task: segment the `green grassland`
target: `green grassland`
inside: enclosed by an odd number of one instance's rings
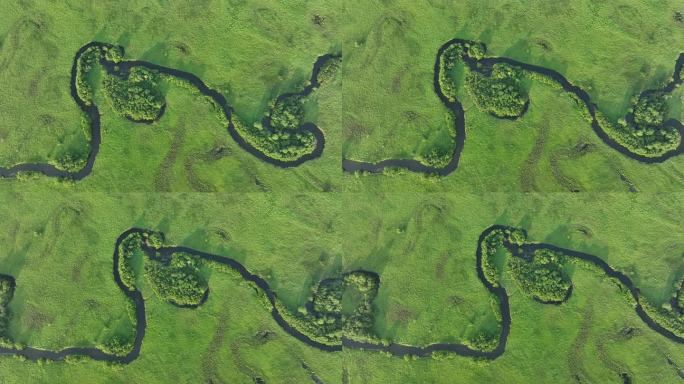
[[[626,113],[634,97],[644,90],[660,86],[670,78],[677,57],[684,47],[684,27],[672,16],[678,6],[668,2],[622,1],[603,4],[587,1],[569,3],[547,2],[470,2],[429,1],[422,7],[412,7],[413,2],[352,2],[346,9],[356,22],[345,29],[343,103],[344,158],[374,162],[392,158],[425,159],[431,152],[452,153],[454,126],[448,123],[448,112],[433,90],[433,75],[437,48],[454,37],[487,43],[489,55],[506,57],[556,70],[585,90],[608,118],[615,121]],[[458,99],[465,105],[466,141],[459,168],[445,179],[433,180],[401,170],[400,176],[371,181],[351,179],[352,188],[361,190],[370,185],[390,191],[421,187],[431,190],[488,191],[566,191],[570,190],[625,191],[632,185],[639,191],[677,190],[682,186],[681,157],[656,165],[646,165],[626,158],[601,142],[569,96],[537,81],[531,82],[529,111],[517,121],[497,119],[479,109],[461,81],[457,83]],[[668,99],[671,117],[681,119],[681,96]],[[590,150],[576,150],[588,145]]]
[[[81,46],[92,40],[122,45],[126,50],[126,59],[142,59],[195,74],[226,97],[241,121],[251,125],[268,112],[270,103],[281,93],[297,91],[309,80],[314,62],[319,55],[340,51],[340,44],[333,37],[339,17],[332,2],[303,7],[262,1],[239,4],[228,2],[211,10],[200,3],[166,5],[132,1],[123,3],[66,5],[47,2],[35,4],[12,3],[0,23],[4,44],[0,55],[5,64],[0,72],[3,82],[10,85],[0,107],[5,120],[0,128],[0,164],[5,167],[24,162],[56,162],[67,153],[87,154],[87,139],[78,109],[69,92],[69,73],[74,55]],[[161,120],[150,126],[134,123],[116,114],[99,91],[104,141],[92,174],[78,187],[92,190],[147,191],[264,191],[273,185],[294,190],[330,190],[339,170],[340,143],[338,139],[339,81],[331,81],[315,92],[305,105],[306,115],[325,129],[327,143],[324,158],[292,170],[281,170],[258,160],[236,145],[207,102],[186,89],[170,86],[165,93],[168,108]],[[323,20],[315,24],[316,15]],[[35,183],[52,182],[38,179]]]
[[[309,77],[314,60],[324,53],[344,51],[343,72],[317,90],[305,104],[305,116],[323,129],[327,141],[322,157],[286,171],[261,162],[235,144],[206,101],[177,86],[165,87],[167,113],[153,125],[136,124],[115,114],[100,92],[103,141],[93,172],[77,188],[113,191],[231,191],[238,192],[278,190],[316,191],[372,189],[481,192],[622,191],[677,191],[683,183],[680,155],[660,164],[644,164],[625,157],[603,143],[594,133],[571,97],[536,80],[528,83],[531,104],[527,113],[517,121],[501,120],[479,110],[465,86],[457,84],[458,98],[465,104],[466,142],[459,168],[449,176],[438,179],[404,171],[388,171],[397,176],[339,177],[340,157],[369,161],[396,158],[423,159],[433,153],[451,153],[454,131],[432,87],[435,54],[440,45],[455,37],[486,42],[489,55],[507,57],[556,70],[588,92],[592,100],[612,122],[625,114],[638,92],[660,86],[669,78],[684,35],[675,3],[629,1],[607,5],[580,2],[564,7],[543,2],[522,5],[439,1],[427,1],[422,8],[407,3],[346,2],[344,6],[318,1],[307,6],[258,2],[211,4],[217,11],[208,13],[202,6],[176,3],[168,6],[133,1],[115,5],[48,5],[40,3],[11,3],[0,27],[3,38],[0,76],[8,87],[0,105],[4,121],[0,129],[0,164],[5,167],[24,162],[53,162],[87,153],[86,128],[68,91],[69,71],[76,50],[92,39],[124,46],[127,59],[142,59],[195,74],[226,97],[240,120],[252,125],[264,115],[277,95],[300,90]],[[682,89],[677,89],[668,101],[670,118],[682,119]],[[54,183],[40,176],[33,184]]]
[[[650,195],[615,194],[598,196],[591,194],[511,195],[397,194],[381,197],[370,194],[299,194],[291,196],[264,194],[167,194],[163,195],[82,193],[50,196],[2,188],[3,201],[14,201],[12,206],[2,206],[2,272],[16,276],[18,286],[11,307],[10,335],[19,343],[51,349],[102,344],[113,335],[126,333],[131,327],[124,298],[111,279],[112,240],[131,225],[165,231],[168,242],[232,257],[267,279],[285,305],[293,312],[306,301],[317,281],[359,268],[379,273],[382,282],[374,303],[376,335],[383,339],[416,345],[467,341],[481,332],[499,330],[488,294],[475,275],[475,249],[480,231],[494,223],[527,228],[530,239],[595,254],[628,275],[656,307],[669,300],[684,272],[678,214],[684,203],[682,194]],[[149,284],[141,286],[149,309],[148,328],[140,358],[124,368],[85,361],[73,363],[33,363],[11,358],[0,359],[5,383],[29,374],[39,381],[56,376],[68,381],[86,374],[95,382],[113,380],[167,381],[176,376],[188,382],[206,381],[215,374],[216,380],[246,382],[257,376],[268,382],[302,382],[308,375],[301,362],[326,382],[339,382],[344,374],[353,382],[371,382],[432,380],[444,383],[455,374],[477,381],[507,373],[517,383],[531,377],[569,382],[576,373],[588,380],[616,382],[623,370],[636,380],[658,379],[674,383],[678,372],[667,360],[680,367],[684,364],[682,347],[653,332],[642,323],[617,286],[593,271],[573,270],[574,294],[567,303],[559,306],[539,304],[521,292],[509,277],[502,281],[510,291],[513,324],[505,354],[491,363],[453,355],[430,359],[406,360],[373,352],[348,351],[330,354],[308,347],[281,331],[253,291],[236,279],[216,272],[209,275],[210,299],[198,309],[179,309],[156,297]],[[599,348],[603,360],[592,358]],[[626,326],[636,329],[623,337]],[[256,337],[268,330],[266,340]]]
[[[465,85],[466,72],[457,73],[457,95],[465,110],[467,138],[458,169],[444,178],[395,169],[376,175],[342,172],[341,158],[373,162],[391,158],[423,159],[432,152],[449,153],[453,147],[453,128],[433,88],[435,54],[440,46],[454,37],[486,42],[488,53],[554,69],[585,90],[611,122],[625,115],[635,95],[666,83],[684,43],[684,7],[676,1],[511,1],[399,0],[293,1],[237,0],[92,2],[31,0],[4,2],[0,30],[0,168],[28,162],[56,164],[88,153],[88,127],[69,90],[70,70],[77,50],[92,40],[123,46],[126,60],[143,60],[194,74],[225,96],[238,119],[251,126],[269,112],[276,97],[306,87],[316,58],[327,53],[342,53],[341,68],[303,103],[305,121],[314,123],[326,134],[323,156],[287,170],[265,163],[244,150],[229,135],[211,103],[188,89],[163,80],[160,91],[167,105],[162,118],[151,124],[134,123],[117,113],[103,86],[107,81],[101,70],[90,74],[101,116],[102,142],[92,173],[79,182],[31,174],[0,180],[0,272],[17,278],[5,336],[18,345],[55,350],[71,347],[103,347],[116,338],[130,338],[135,328],[130,305],[112,279],[112,257],[116,237],[133,226],[166,233],[166,243],[231,257],[267,281],[289,313],[300,314],[320,282],[360,270],[378,273],[381,283],[372,303],[372,336],[383,341],[422,346],[434,343],[474,344],[483,335],[499,334],[501,326],[492,297],[478,278],[475,265],[478,236],[493,223],[527,229],[528,239],[595,255],[630,278],[650,305],[665,309],[684,278],[684,238],[681,231],[684,202],[684,155],[656,164],[644,164],[620,154],[598,138],[571,97],[543,82],[524,80],[530,108],[519,120],[500,120],[483,111]],[[500,280],[510,296],[512,325],[505,352],[494,361],[441,353],[423,359],[345,348],[340,352],[323,352],[293,338],[276,323],[258,293],[240,278],[208,268],[200,269],[210,291],[206,302],[194,309],[172,306],[152,279],[136,279],[145,300],[147,327],[140,357],[125,366],[72,357],[65,362],[33,361],[0,355],[0,382],[5,383],[169,383],[429,383],[478,382],[545,383],[625,382],[677,383],[684,377],[684,347],[645,326],[620,287],[597,271],[567,267],[574,291],[566,303],[554,306],[533,300],[508,270]],[[684,86],[668,98],[668,117],[684,121]],[[340,305],[347,312],[360,297],[345,292]],[[0,330],[5,321],[0,291]]]

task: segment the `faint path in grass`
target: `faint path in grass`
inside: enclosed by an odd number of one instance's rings
[[[536,182],[536,168],[543,154],[543,152],[548,136],[550,129],[548,122],[543,122],[541,125],[533,148],[525,162],[521,171],[520,180],[523,192],[534,192],[539,190]]]
[[[579,332],[573,343],[572,348],[568,357],[568,365],[573,379],[577,384],[581,384],[585,382],[593,382],[586,377],[588,376],[583,362],[583,349],[586,344],[590,334],[594,311],[592,301],[587,302],[585,310],[583,314]]]

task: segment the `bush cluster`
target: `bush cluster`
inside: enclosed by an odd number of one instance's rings
[[[261,152],[272,158],[284,161],[292,161],[312,152],[315,147],[315,139],[313,134],[288,131],[277,131],[273,132],[263,127],[260,122],[249,125],[242,123],[234,114],[232,118],[235,128],[242,137]]]
[[[4,276],[0,276],[0,341],[4,344],[10,343],[9,335],[7,333],[10,318],[9,303],[13,297],[14,291],[14,285],[11,278]]]
[[[645,93],[641,95],[633,101],[631,112],[634,126],[630,127],[626,122],[622,120],[617,123],[622,126],[617,130],[623,141],[630,144],[633,151],[647,155],[652,154],[657,156],[670,150],[677,148],[681,139],[679,132],[676,128],[663,126],[668,112],[667,95],[659,91]]]
[[[472,348],[479,351],[490,351],[495,349],[498,344],[499,340],[499,335],[485,330],[481,330],[467,340],[468,345]]]
[[[663,92],[650,92],[652,93],[643,94],[635,100],[632,107],[632,111],[634,122],[638,128],[656,127],[662,125],[668,110],[665,95]]]
[[[168,262],[161,261],[149,258],[145,264],[145,274],[153,289],[158,296],[177,305],[199,305],[209,286],[200,273],[201,261],[198,257],[185,253],[180,252],[172,254]]]
[[[510,118],[519,117],[523,114],[525,106],[529,99],[521,84],[522,72],[518,69],[506,64],[496,64],[492,67],[491,74],[488,76],[476,71],[470,71],[466,77],[466,84],[477,105],[483,110],[497,117],[506,118]]]
[[[302,99],[302,96],[298,95],[290,95],[290,96],[277,100],[274,105],[271,111],[271,127],[276,130],[297,130],[304,117],[304,111]]]
[[[453,76],[453,71],[458,63],[462,60],[464,52],[464,47],[460,44],[453,44],[446,48],[439,59],[439,78],[438,78],[440,90],[445,97],[452,102],[456,100],[456,82]]]
[[[376,275],[363,271],[353,271],[338,278],[322,280],[313,290],[310,305],[300,308],[297,314],[290,314],[290,322],[313,339],[330,344],[339,343],[342,337],[362,339],[367,340],[374,339],[373,328],[374,319],[372,302],[377,294],[379,281]],[[360,296],[360,300],[352,313],[344,314],[342,308],[342,300],[344,293],[351,289],[355,290]]]
[[[571,282],[563,271],[561,259],[562,255],[548,249],[540,249],[535,251],[530,260],[520,257],[513,257],[509,259],[509,266],[513,277],[524,293],[531,295],[542,301],[549,302],[560,302],[565,299],[571,286]]]
[[[285,161],[294,161],[314,151],[316,144],[315,137],[309,133],[303,133],[298,131],[304,121],[305,115],[304,106],[305,98],[300,94],[292,94],[286,97],[276,99],[272,106],[267,119],[268,126],[264,126],[262,122],[256,122],[251,125],[241,122],[233,114],[233,124],[242,137],[261,152],[274,159]],[[334,76],[339,69],[341,62],[341,58],[331,58],[324,63],[317,75],[318,84],[324,83]]]
[[[117,63],[122,60],[122,53],[119,47],[104,45],[88,47],[80,56],[76,58],[76,90],[79,97],[86,105],[92,105],[94,93],[92,85],[88,82],[88,75],[102,59]]]
[[[327,60],[320,69],[317,76],[317,81],[319,85],[327,82],[331,80],[339,70],[341,66],[341,57],[335,57]]]
[[[639,127],[635,125],[631,125],[624,119],[620,119],[617,123],[613,123],[607,119],[604,115],[597,111],[596,116],[598,122],[602,129],[612,138],[622,146],[637,154],[648,157],[657,157],[669,151],[677,149],[682,138],[677,129],[671,126],[654,126],[646,125]]]
[[[354,271],[344,275],[344,281],[347,289],[352,288],[357,290],[361,295],[361,300],[351,314],[347,317],[343,318],[343,332],[347,338],[358,338],[369,339],[374,337],[373,329],[374,321],[374,313],[372,304],[377,294],[379,287],[379,281],[376,275],[361,271]]]
[[[130,352],[134,348],[133,341],[130,337],[124,337],[119,335],[115,335],[110,338],[103,344],[99,347],[104,351],[113,355],[120,356],[124,356]]]
[[[141,244],[144,236],[137,232],[136,232],[129,235],[121,241],[118,249],[119,259],[117,268],[122,282],[128,290],[132,291],[136,289],[135,283],[136,279],[135,272],[132,264],[132,260],[134,256],[142,254]]]
[[[496,287],[499,286],[499,280],[500,276],[503,271],[498,270],[495,264],[494,257],[499,249],[504,249],[510,258],[512,255],[508,247],[512,245],[519,246],[525,243],[526,239],[526,235],[522,230],[515,228],[499,228],[490,232],[483,240],[481,245],[482,253],[482,267],[485,277],[489,283]]]
[[[640,303],[646,313],[658,323],[671,331],[680,337],[684,337],[684,315],[677,313],[670,308],[657,307],[646,300],[640,300]]]
[[[160,90],[158,73],[142,67],[135,67],[130,70],[127,78],[120,77],[116,75],[109,74],[105,77],[104,84],[105,93],[113,108],[118,114],[136,121],[153,121],[158,118],[165,103],[165,99]]]

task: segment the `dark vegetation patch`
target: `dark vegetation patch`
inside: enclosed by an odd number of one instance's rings
[[[145,266],[145,273],[155,292],[161,298],[179,306],[194,306],[199,305],[206,294],[208,290],[208,285],[205,279],[200,275],[201,262],[197,257],[184,253],[173,253],[160,260],[151,259],[146,261]]]
[[[160,80],[157,72],[141,67],[133,67],[126,78],[115,75],[107,75],[104,80],[104,86],[105,94],[115,112],[122,116],[137,122],[149,122],[156,121],[162,114],[165,104],[165,99],[160,90],[159,84]]]
[[[379,285],[379,279],[376,274],[364,271],[349,272],[338,278],[323,279],[313,290],[311,300],[294,315],[301,328],[308,334],[327,343],[339,343],[342,338],[373,339],[374,335],[372,331],[374,322],[373,304]],[[354,303],[344,303],[345,296],[353,292]]]
[[[562,171],[561,162],[565,160],[574,160],[593,152],[597,150],[596,145],[582,140],[580,140],[574,147],[560,149],[551,154],[550,161],[549,159],[553,177],[560,186],[571,192],[579,192],[585,189],[580,182],[568,176]]]
[[[156,294],[163,299],[179,306],[196,306],[202,303],[208,292],[208,285],[206,280],[200,275],[201,261],[198,257],[182,252],[176,252],[157,254],[156,250],[161,247],[163,240],[158,234],[136,232],[123,239],[119,247],[119,262],[118,269],[121,280],[128,289],[132,290],[136,289],[136,270],[134,258],[143,258],[136,263],[144,265],[144,273]]]
[[[509,259],[509,266],[513,277],[520,287],[523,292],[543,302],[548,303],[561,302],[565,300],[570,291],[572,285],[568,276],[563,272],[562,255],[550,250],[540,249],[531,254],[524,254],[519,257],[513,257]]]
[[[0,345],[7,344],[11,344],[11,341],[7,332],[8,330],[10,317],[9,304],[14,295],[15,283],[13,278],[6,275],[0,275]]]
[[[684,15],[683,13],[679,11],[675,11],[672,16],[673,20],[678,23],[684,25]]]
[[[469,91],[476,103],[482,110],[499,118],[516,118],[522,116],[529,101],[527,93],[521,85],[522,72],[518,69],[506,64],[496,64],[492,67],[489,75],[482,74],[476,71],[469,72],[466,78],[466,83]]]
[[[530,192],[537,191],[538,187],[536,181],[536,168],[543,154],[543,152],[550,130],[548,123],[542,123],[533,148],[523,165],[520,175],[520,181],[523,192]]]
[[[171,191],[171,177],[174,165],[185,141],[185,127],[181,126],[175,131],[171,145],[155,176],[154,181],[155,189],[156,191],[169,192]]]

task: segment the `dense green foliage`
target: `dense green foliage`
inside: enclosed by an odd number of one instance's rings
[[[352,271],[338,278],[332,278],[323,280],[313,289],[310,304],[300,308],[298,312],[294,315],[296,324],[300,326],[302,330],[316,340],[321,340],[327,343],[339,343],[342,337],[368,340],[377,338],[373,330],[374,316],[373,301],[378,293],[379,281],[376,275],[363,271]],[[352,308],[345,310],[343,303],[345,297],[353,297],[352,303],[346,303]]]
[[[563,271],[562,256],[548,249],[540,249],[531,254],[529,261],[522,257],[515,257],[509,258],[508,264],[513,277],[520,287],[523,292],[545,302],[562,302],[566,297],[571,286],[570,280]]]
[[[292,95],[276,101],[271,113],[271,123],[273,128],[279,130],[296,130],[301,123],[304,116],[304,110],[301,96],[297,95]]]
[[[145,264],[145,275],[159,297],[178,305],[199,305],[209,286],[206,281],[200,274],[201,261],[195,256],[184,253],[173,253],[167,262],[148,259]]]
[[[165,104],[165,100],[159,88],[159,77],[157,73],[142,67],[135,67],[130,70],[127,78],[122,78],[117,75],[107,75],[104,80],[104,87],[105,93],[113,109],[120,115],[131,119],[135,121],[154,121],[159,117]]]
[[[138,232],[131,234],[122,240],[118,250],[119,255],[118,266],[119,275],[124,285],[131,291],[136,289],[136,277],[133,263],[133,259],[142,255],[141,243],[143,240],[141,235]]]
[[[260,151],[273,158],[286,161],[290,160],[294,160],[312,151],[315,145],[315,140],[313,135],[296,132],[280,131],[272,131],[263,127],[262,122],[256,122],[250,126],[239,121],[234,120],[236,129],[246,140]]]
[[[497,252],[504,252],[508,258],[512,257],[511,253],[507,247],[511,245],[521,245],[525,243],[526,239],[526,235],[522,230],[515,228],[505,228],[503,229],[496,229],[487,234],[483,240],[481,245],[482,249],[482,268],[486,279],[494,286],[499,286],[504,265],[503,263],[498,263],[495,259]]]
[[[271,108],[267,118],[257,121],[250,125],[238,119],[234,119],[235,128],[249,143],[268,156],[282,161],[292,161],[312,152],[315,147],[315,137],[309,133],[296,132],[305,122],[305,102],[312,96],[304,97],[299,94],[291,94],[277,99],[271,103]],[[333,58],[326,61],[318,74],[318,80],[321,85],[330,81],[339,71],[340,59]]]
[[[133,342],[132,338],[115,335],[110,338],[105,343],[100,346],[102,350],[115,355],[123,356],[130,352],[133,347]]]
[[[504,64],[495,64],[491,70],[491,75],[487,76],[475,71],[469,72],[466,79],[466,83],[470,92],[478,106],[484,111],[498,117],[507,118],[519,117],[523,113],[525,106],[529,101],[527,94],[521,86],[521,71],[511,66]]]
[[[667,104],[665,94],[662,92],[652,92],[637,98],[632,108],[632,112],[634,117],[634,121],[639,128],[656,127],[662,125],[667,114]]]
[[[10,311],[8,307],[11,300],[14,294],[14,287],[11,279],[4,276],[0,276],[0,344],[8,343],[10,339],[9,335],[7,334],[10,318]]]

